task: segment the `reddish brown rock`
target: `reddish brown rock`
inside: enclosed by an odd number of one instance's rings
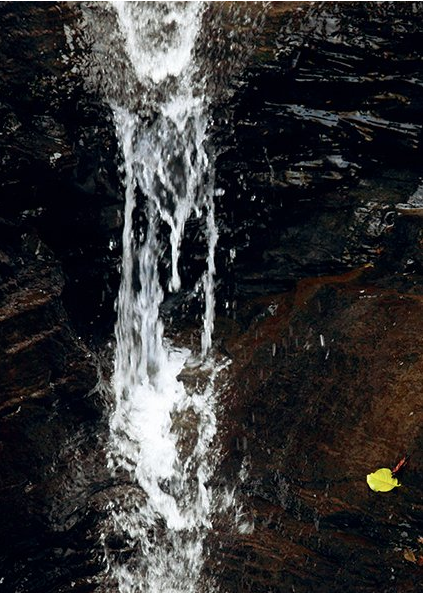
[[[227,462],[234,472],[234,459],[247,458],[248,476],[240,488],[246,515],[253,518],[255,528],[251,534],[231,534],[222,551],[223,579],[228,590],[261,592],[310,591],[367,591],[406,592],[417,591],[422,576],[420,567],[404,559],[404,549],[420,550],[418,539],[422,528],[423,346],[423,294],[412,275],[400,286],[381,286],[380,279],[371,267],[345,275],[300,281],[295,291],[258,300],[242,312],[234,334],[223,343],[233,359],[233,389],[227,403],[234,400],[230,423],[232,429]],[[366,474],[380,467],[393,467],[405,452],[411,453],[410,463],[401,478],[402,486],[391,493],[374,493],[367,487]]]

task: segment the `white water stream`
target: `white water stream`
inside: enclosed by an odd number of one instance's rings
[[[179,257],[186,222],[191,216],[203,221],[207,252],[204,275],[198,281],[205,298],[201,347],[203,374],[206,367],[205,358],[211,347],[214,318],[214,254],[218,236],[214,216],[213,191],[213,162],[207,154],[208,101],[195,56],[196,43],[201,27],[204,3],[115,2],[116,21],[127,62],[143,92],[142,101],[154,97],[154,117],[147,125],[138,112],[122,102],[112,101],[117,136],[123,157],[124,183],[126,190],[121,283],[118,301],[117,339],[113,380],[115,407],[110,423],[109,467],[114,474],[125,470],[135,486],[110,504],[116,534],[125,545],[118,555],[104,542],[109,571],[121,593],[193,593],[198,591],[204,559],[204,540],[211,526],[213,509],[213,493],[208,483],[213,473],[216,454],[212,447],[216,431],[216,393],[214,382],[219,370],[209,367],[203,387],[188,391],[178,376],[187,364],[194,364],[192,352],[174,346],[165,339],[160,309],[165,294],[160,275],[164,259],[163,224],[168,227],[171,258],[168,291],[173,292],[180,290]],[[140,224],[140,211],[146,224]]]
[[[219,93],[231,74],[236,71],[246,44],[238,41],[230,23],[242,19],[240,30],[247,39],[258,10],[245,8],[253,3],[228,3],[172,2],[89,2],[84,5],[84,24],[91,53],[86,84],[98,85],[112,110],[122,161],[121,170],[125,195],[121,282],[117,304],[116,347],[112,382],[113,398],[108,449],[108,465],[116,481],[102,538],[107,567],[106,590],[122,593],[213,593],[213,579],[204,577],[207,537],[211,533],[214,517],[232,504],[232,493],[212,491],[212,480],[219,458],[217,431],[217,407],[222,368],[211,355],[214,314],[215,252],[218,238],[213,199],[218,191],[214,187],[214,158],[209,149],[210,92]],[[196,298],[202,302],[201,341],[193,351],[175,346],[166,337],[161,311],[166,294],[186,290],[181,281],[181,248],[203,253],[203,271],[194,280]],[[185,233],[188,220],[195,236],[196,246],[187,245]],[[184,385],[181,375],[192,377]]]

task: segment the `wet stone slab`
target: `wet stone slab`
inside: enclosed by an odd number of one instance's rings
[[[233,359],[233,389],[229,398],[227,472],[237,471],[243,459],[249,474],[239,488],[247,519],[255,525],[253,533],[229,535],[219,556],[223,566],[222,578],[227,589],[233,591],[328,591],[329,582],[332,590],[355,591],[416,591],[420,580],[423,549],[421,541],[422,513],[422,349],[421,324],[423,300],[420,278],[409,277],[399,286],[390,285],[371,267],[344,275],[300,281],[295,291],[258,300],[239,312],[239,322],[233,322],[232,337],[226,337],[223,344]],[[401,479],[402,486],[389,493],[374,493],[367,486],[366,475],[380,467],[393,467],[407,451],[412,455]],[[415,562],[410,560],[409,551],[413,551]]]

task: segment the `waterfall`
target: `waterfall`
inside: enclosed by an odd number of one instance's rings
[[[112,111],[121,157],[120,170],[125,190],[125,210],[122,243],[121,283],[117,302],[116,345],[112,383],[113,396],[107,457],[109,470],[115,479],[101,540],[107,565],[106,587],[120,593],[212,593],[215,589],[211,576],[205,582],[203,572],[207,554],[206,543],[216,514],[233,506],[233,488],[213,490],[212,484],[219,457],[217,408],[226,363],[211,352],[215,302],[215,253],[218,241],[214,197],[225,193],[214,185],[214,156],[209,145],[211,97],[224,96],[228,78],[240,69],[253,35],[259,28],[262,3],[154,2],[84,2],[82,26],[90,52],[90,63],[85,66],[87,85],[104,96]],[[194,229],[189,247],[203,254],[203,267],[189,288],[202,306],[201,340],[195,348],[179,347],[168,338],[161,313],[169,295],[185,290],[181,266],[187,223]]]
[[[204,540],[211,526],[213,507],[212,491],[208,483],[213,473],[216,454],[212,447],[216,431],[216,390],[214,383],[220,369],[205,362],[211,347],[214,318],[214,258],[218,235],[215,222],[213,197],[214,163],[206,148],[208,122],[208,101],[203,78],[196,59],[196,43],[201,27],[204,3],[113,2],[108,8],[115,18],[115,36],[130,74],[123,92],[110,94],[117,136],[122,155],[125,198],[121,283],[119,294],[113,386],[115,401],[110,423],[108,465],[114,475],[126,473],[132,485],[110,502],[113,538],[103,536],[109,572],[120,593],[198,593],[204,558]],[[178,377],[187,364],[201,364],[188,349],[178,348],[165,339],[160,310],[166,292],[177,292],[181,287],[179,268],[180,251],[186,223],[191,217],[201,222],[207,247],[204,271],[197,284],[197,291],[205,296],[201,345],[202,372],[206,377],[202,387],[188,390]],[[165,287],[161,273],[166,262],[165,251],[170,245],[170,269]]]

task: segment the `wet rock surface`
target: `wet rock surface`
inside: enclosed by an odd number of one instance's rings
[[[14,224],[26,223],[54,253],[61,264],[65,275],[64,297],[68,311],[79,331],[92,336],[104,327],[107,334],[113,326],[111,311],[118,281],[116,266],[118,252],[116,239],[120,234],[122,197],[119,193],[115,161],[116,145],[108,114],[98,99],[87,92],[75,65],[78,61],[78,48],[74,46],[71,32],[79,15],[70,3],[51,3],[47,5],[28,2],[15,3],[3,2],[0,6],[3,33],[0,42],[0,120],[1,124],[0,149],[2,168],[0,183],[1,191],[0,216]]]
[[[421,580],[422,472],[421,308],[422,304],[420,192],[421,174],[421,122],[419,88],[422,72],[415,43],[421,34],[419,6],[410,4],[400,16],[392,5],[326,3],[299,15],[282,15],[278,58],[255,71],[235,112],[232,151],[221,156],[220,181],[226,189],[223,238],[233,250],[232,263],[234,277],[232,321],[221,321],[220,333],[223,347],[233,361],[233,388],[226,401],[233,422],[228,432],[226,470],[229,475],[245,464],[249,474],[241,486],[246,526],[238,535],[228,534],[219,559],[226,591],[417,591]],[[392,467],[408,450],[412,455],[400,488],[390,494],[375,494],[366,485],[366,474],[380,467]]]
[[[420,207],[422,175],[422,10],[419,3],[333,3],[300,3],[273,3],[253,65],[237,83],[230,106],[216,109],[214,134],[219,144],[217,213],[220,236],[217,344],[232,360],[231,386],[224,398],[227,409],[222,475],[231,480],[244,463],[248,471],[239,488],[248,528],[241,533],[220,525],[211,541],[210,571],[219,575],[223,590],[265,592],[356,591],[417,592],[421,578],[422,534],[422,228]],[[103,346],[113,327],[122,200],[116,173],[116,147],[108,113],[95,95],[88,93],[74,68],[68,33],[76,19],[73,3],[2,3],[0,50],[1,191],[0,208],[0,372],[1,505],[0,540],[1,584],[7,593],[101,591],[96,576],[103,566],[98,537],[113,484],[104,467],[105,401],[96,389],[97,372],[93,347]],[[365,475],[379,467],[392,467],[406,451],[412,454],[400,488],[388,494],[375,494],[366,487]],[[185,254],[188,273],[194,272],[201,254]]]
[[[238,427],[228,440],[227,472],[236,459],[243,459],[249,474],[240,487],[246,523],[255,525],[252,533],[230,534],[221,553],[225,589],[233,591],[348,591],[417,591],[421,578],[421,567],[417,563],[423,552],[420,536],[422,521],[422,452],[421,333],[422,299],[421,284],[408,276],[399,285],[393,280],[387,285],[372,267],[347,274],[300,281],[294,291],[259,299],[240,312],[240,320],[232,327],[232,338],[226,327],[224,345],[233,360],[233,390],[227,402]],[[401,477],[402,486],[391,493],[374,493],[366,485],[366,475],[380,467],[393,467],[407,451],[411,454],[410,464]],[[413,551],[416,563],[406,558],[407,550]]]
[[[64,277],[59,263],[31,226],[7,224],[4,219],[0,223],[1,228],[2,280],[0,292],[0,449],[1,453],[0,476],[1,483],[0,496],[1,505],[0,538],[1,585],[4,591],[45,591],[68,578],[71,565],[77,571],[82,557],[90,556],[89,549],[79,547],[79,554],[75,550],[88,535],[78,527],[72,531],[75,516],[83,523],[88,510],[80,505],[76,490],[66,485],[67,462],[75,470],[76,453],[88,449],[91,456],[95,450],[90,426],[100,421],[99,409],[94,394],[97,378],[97,369],[93,355],[76,334],[63,305]],[[88,497],[95,480],[87,487],[84,496]],[[65,510],[60,513],[58,509],[60,499]],[[83,562],[85,575],[88,562]]]
[[[408,3],[404,11],[396,11],[394,5],[325,3],[270,16],[270,22],[279,21],[279,30],[272,42],[277,46],[272,60],[265,52],[266,61],[250,71],[247,84],[239,95],[232,121],[232,135],[226,139],[230,148],[222,153],[218,162],[218,180],[225,192],[220,200],[221,246],[236,278],[235,297],[289,288],[295,278],[346,271],[365,262],[377,262],[392,258],[403,222],[398,221],[397,203],[406,202],[420,185],[422,148],[421,143],[422,122],[420,106],[420,87],[423,76],[419,54],[422,15],[419,5]],[[393,265],[398,269],[404,268],[410,258],[399,259],[395,253]],[[231,248],[236,255],[232,264],[229,253]]]
[[[90,334],[83,327],[93,325],[101,316],[101,293],[106,290],[109,271],[113,274],[107,242],[119,224],[109,222],[108,209],[120,199],[116,192],[102,178],[100,163],[109,160],[110,171],[115,157],[111,132],[103,123],[101,112],[82,91],[82,84],[70,70],[64,28],[68,26],[72,17],[67,4],[10,3],[2,2],[0,8],[2,31],[0,42],[0,192],[0,449],[1,453],[0,588],[4,592],[59,591],[63,582],[67,589],[80,573],[90,574],[91,544],[89,529],[93,519],[88,504],[101,476],[100,470],[90,478],[78,479],[93,463],[97,441],[92,430],[101,420],[100,408],[96,399],[97,367],[93,353],[81,337]],[[91,459],[82,472],[83,459],[89,454]]]

